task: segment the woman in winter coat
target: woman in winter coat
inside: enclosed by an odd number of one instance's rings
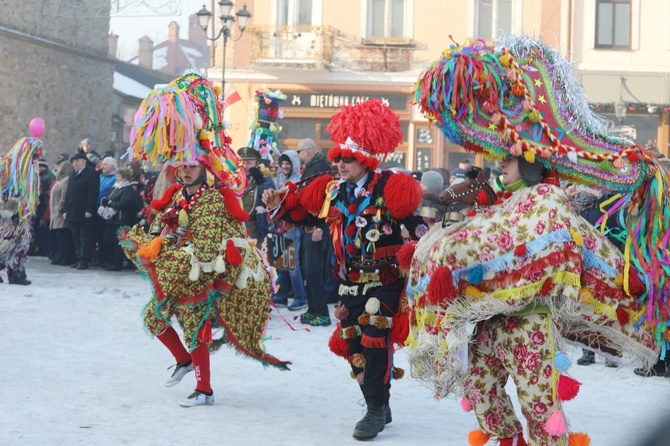
[[[57,265],[71,265],[76,261],[74,243],[68,222],[64,219],[65,205],[69,184],[71,179],[74,175],[75,171],[70,161],[66,160],[57,165],[56,180],[52,187],[49,199],[50,223],[50,228],[52,232],[55,245],[54,254],[51,263]]]
[[[108,251],[111,255],[110,260],[110,265],[105,268],[109,271],[120,271],[125,256],[117,240],[116,236],[118,229],[122,226],[134,226],[138,221],[137,213],[142,207],[141,196],[134,183],[130,181],[132,176],[130,170],[126,168],[116,170],[116,182],[110,191],[107,197],[103,198],[101,204],[117,211],[106,222],[104,233],[104,238]]]

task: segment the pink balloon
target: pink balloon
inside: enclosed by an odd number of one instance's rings
[[[45,124],[44,122],[41,118],[37,117],[31,120],[29,125],[29,129],[34,138],[38,138],[41,136],[45,129]]]

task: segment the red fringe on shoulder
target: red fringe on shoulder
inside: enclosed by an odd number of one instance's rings
[[[150,201],[151,208],[159,212],[165,209],[165,208],[170,202],[173,196],[178,190],[182,188],[182,185],[178,183],[174,183],[169,186],[165,191],[160,199],[155,199]]]
[[[329,174],[325,174],[315,178],[308,186],[298,191],[298,202],[307,212],[315,215],[319,214],[325,200],[326,193],[326,188],[328,184],[334,178]]]
[[[249,219],[249,215],[241,206],[239,201],[232,191],[227,188],[223,187],[219,188],[219,192],[223,195],[226,207],[229,213],[237,220],[241,222],[245,222]]]
[[[394,218],[403,219],[409,216],[419,207],[422,197],[422,190],[418,182],[411,176],[403,172],[398,172],[391,175],[387,181],[384,191],[384,198],[386,205]]]
[[[409,271],[411,265],[411,261],[413,257],[416,247],[417,242],[408,242],[403,245],[397,254],[398,265],[401,270],[405,271]]]

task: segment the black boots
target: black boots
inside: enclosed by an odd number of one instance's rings
[[[11,285],[30,285],[31,281],[27,280],[25,272],[21,269],[17,270],[8,269],[8,283]]]
[[[650,369],[638,368],[634,368],[634,373],[639,376],[648,377],[655,376],[666,377],[670,378],[670,367],[666,368],[666,362],[659,359]]]
[[[353,435],[355,439],[363,441],[370,440],[376,437],[378,433],[384,430],[384,426],[391,421],[391,413],[388,405],[380,405],[368,404],[367,412],[363,418],[356,424]]]
[[[583,355],[577,360],[577,364],[580,365],[589,365],[595,363],[595,354],[593,351],[583,350]]]

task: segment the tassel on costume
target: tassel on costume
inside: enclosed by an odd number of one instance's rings
[[[189,280],[193,281],[197,281],[199,279],[200,269],[198,264],[197,263],[193,265],[192,266],[188,276]]]
[[[527,252],[527,248],[525,244],[520,244],[522,245],[519,245],[515,248],[514,253],[515,256],[520,257],[525,256]]]
[[[484,446],[489,440],[491,437],[482,430],[471,431],[468,435],[468,442],[470,446]]]
[[[450,300],[454,298],[456,291],[454,288],[453,283],[452,272],[450,268],[446,266],[438,267],[428,285],[427,290],[428,300],[432,305],[437,305],[445,299]]]
[[[568,376],[564,375],[560,375],[558,381],[557,392],[559,401],[567,401],[571,400],[575,398],[579,392],[581,384],[580,382]]]
[[[482,283],[484,272],[482,265],[477,265],[469,272],[467,280],[474,285],[477,285]]]
[[[221,273],[225,272],[225,263],[222,256],[218,255],[215,260],[214,269],[217,273]]]
[[[153,259],[157,257],[160,253],[164,240],[164,238],[159,236],[152,240],[149,244],[145,245],[139,247],[137,251],[138,256],[145,259]]]
[[[390,332],[390,336],[391,342],[400,345],[405,345],[406,340],[409,335],[409,318],[407,312],[403,313],[399,310],[393,317],[392,326]]]
[[[460,405],[464,412],[469,412],[473,410],[473,408],[471,404],[467,398],[462,398],[460,401]]]
[[[567,429],[564,417],[560,409],[555,409],[551,414],[548,419],[544,426],[546,432],[553,436],[560,436],[564,435]]]
[[[329,182],[333,180],[332,176],[328,174],[323,174],[313,179],[306,187],[305,187],[298,192],[298,202],[305,211],[315,215],[318,215],[322,208]]]
[[[392,216],[397,219],[404,219],[411,215],[420,205],[423,193],[420,184],[411,176],[403,172],[398,172],[391,175],[387,181],[383,194],[386,205]]]
[[[621,326],[625,326],[629,321],[629,315],[627,311],[621,308],[617,308],[616,312],[617,318]]]
[[[342,328],[340,323],[338,321],[336,328],[331,336],[328,344],[329,348],[335,355],[348,359],[348,355],[349,347],[347,342],[341,335]]]
[[[234,244],[233,240],[229,239],[226,244],[225,258],[227,263],[234,266],[239,266],[242,262],[242,258],[240,252]]]
[[[400,249],[397,254],[397,259],[399,268],[403,271],[409,271],[411,265],[411,261],[415,252],[417,243],[413,241],[404,244]]]
[[[174,183],[167,188],[160,199],[151,200],[150,205],[152,209],[159,212],[164,210],[166,206],[170,203],[173,196],[178,190],[182,188],[182,185],[178,183]]]
[[[569,438],[568,443],[569,446],[590,446],[590,438],[587,434],[579,432],[574,432],[569,434]]]
[[[562,372],[566,371],[571,365],[571,361],[569,359],[566,355],[559,351],[556,351],[554,361],[554,367],[557,371]]]

